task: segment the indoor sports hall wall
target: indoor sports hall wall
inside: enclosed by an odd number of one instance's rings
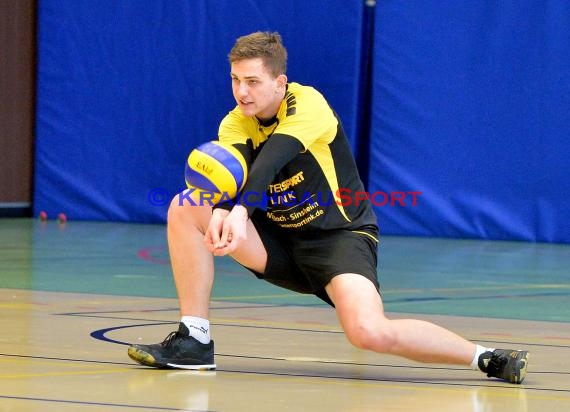
[[[51,214],[66,212],[71,219],[143,222],[164,222],[169,198],[184,186],[183,165],[189,151],[198,144],[215,138],[219,120],[233,107],[226,56],[236,37],[256,30],[281,31],[290,55],[289,79],[310,84],[323,91],[343,119],[370,193],[375,195],[376,210],[383,234],[570,242],[569,163],[569,98],[570,12],[566,0],[516,2],[516,6],[490,0],[378,2],[372,24],[364,1],[322,0],[263,1],[119,0],[89,1],[45,0],[39,1],[37,112],[34,211],[46,210]],[[373,66],[369,77],[366,70],[369,55]]]
[[[374,60],[369,190],[387,192],[417,192],[417,206],[411,206],[413,198],[408,194],[403,207],[398,202],[375,208],[384,233],[557,242],[570,242],[570,2],[565,0],[504,2],[473,0],[442,2],[438,0],[414,0],[405,2],[385,1],[377,3],[375,25]]]
[[[218,125],[223,116],[236,105],[232,97],[227,55],[237,37],[258,30],[280,31],[289,53],[289,79],[310,84],[323,91],[344,120],[353,144],[357,127],[359,83],[362,6],[359,2],[336,0],[257,1],[164,0],[40,0],[39,5],[37,131],[34,208],[36,216],[42,209],[53,215],[63,211],[72,219],[147,222],[164,222],[170,197],[184,188],[184,165],[190,150],[200,143],[217,138]]]

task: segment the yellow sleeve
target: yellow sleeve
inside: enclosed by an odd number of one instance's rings
[[[299,86],[294,84],[290,89],[290,95],[286,96],[286,100],[287,104],[282,109],[284,113],[275,132],[291,136],[299,140],[306,150],[316,142],[328,144],[333,140],[337,132],[338,122],[333,111],[326,100],[318,91],[313,88],[305,86]]]
[[[218,137],[221,142],[232,144],[246,144],[248,139],[248,132],[243,120],[235,110],[233,110],[226,115],[220,124],[218,132]]]

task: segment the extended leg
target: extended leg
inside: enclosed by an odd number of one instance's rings
[[[490,377],[496,377],[519,385],[525,379],[529,353],[523,350],[498,349],[486,350],[454,333],[433,323],[412,319],[389,320],[385,316],[381,299],[372,282],[362,276],[354,274],[343,274],[335,277],[326,287],[326,291],[334,302],[339,320],[349,341],[357,347],[374,351],[403,357],[420,362],[464,365],[478,368]]]
[[[422,362],[432,362],[452,364],[470,365],[476,350],[476,345],[448,330],[428,322],[412,319],[391,320],[385,317],[381,299],[373,284],[367,279],[362,276],[354,274],[343,274],[335,277],[326,288],[327,292],[335,304],[339,320],[350,342],[357,347],[383,353],[400,356]]]

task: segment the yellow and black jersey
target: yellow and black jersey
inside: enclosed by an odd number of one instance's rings
[[[255,117],[245,117],[237,106],[220,123],[219,134],[220,141],[231,143],[242,150],[250,150],[246,155],[249,165],[248,180],[237,201],[246,207],[250,215],[256,207],[264,209],[269,219],[284,229],[297,230],[310,230],[337,229],[360,230],[377,238],[376,219],[369,201],[365,200],[364,188],[358,174],[357,168],[341,123],[323,96],[314,88],[289,82],[283,101],[275,118],[263,124]]]

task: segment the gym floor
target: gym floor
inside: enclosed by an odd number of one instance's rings
[[[229,258],[218,258],[211,310],[212,333],[216,344],[217,371],[156,370],[135,364],[126,355],[127,342],[157,343],[177,327],[179,317],[167,252],[165,226],[101,222],[44,222],[34,219],[0,219],[0,365],[0,411],[352,411],[570,411],[570,245],[472,240],[390,237],[381,238],[379,278],[387,312],[393,318],[413,317],[433,321],[487,347],[526,348],[532,352],[527,377],[522,385],[507,384],[463,367],[427,365],[355,349],[345,339],[333,310],[316,298],[289,292],[258,280]]]

